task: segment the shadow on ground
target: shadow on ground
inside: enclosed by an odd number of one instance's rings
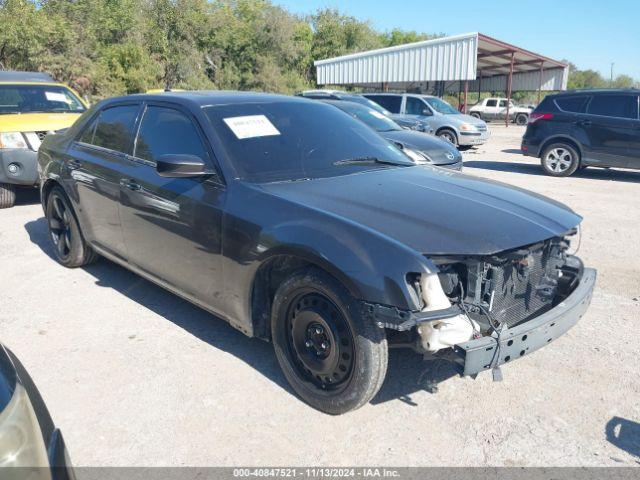
[[[618,448],[636,457],[640,458],[640,423],[618,417],[613,417],[606,425],[605,429],[606,439],[612,444]]]
[[[39,189],[30,187],[17,187],[16,190],[16,199],[15,206],[38,204],[40,201]]]
[[[469,160],[471,161],[464,161],[464,167],[484,169],[488,170],[524,174],[546,176],[546,175],[539,164],[524,163],[501,161]],[[640,183],[640,172],[632,171],[598,168],[594,167],[577,171],[570,177],[589,179],[627,182],[632,183]]]
[[[227,322],[172,294],[122,267],[102,258],[95,263],[83,268],[95,278],[96,285],[112,289],[161,316],[203,341],[216,348],[231,354],[242,360],[288,392],[294,394],[281,371],[271,344],[255,338],[250,338],[230,326]],[[381,390],[371,403],[378,404],[396,399],[412,405],[417,405],[411,398],[411,394],[424,389],[433,392],[437,391],[437,384],[457,374],[450,366],[441,360],[435,360],[428,363],[422,361],[422,357],[410,351],[392,350],[386,380]],[[49,238],[46,219],[42,217],[24,225],[30,240],[55,262],[55,254]]]

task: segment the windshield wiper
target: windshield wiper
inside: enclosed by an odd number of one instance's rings
[[[406,164],[393,161],[380,159],[376,157],[370,156],[364,156],[362,157],[356,157],[354,158],[335,161],[333,164],[337,166],[346,165],[365,165],[369,164],[396,165],[402,166],[403,165],[412,165],[409,163]]]

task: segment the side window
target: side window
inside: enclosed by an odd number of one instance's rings
[[[488,99],[486,105],[488,107],[496,107],[497,105],[497,100],[495,99]]]
[[[82,133],[78,139],[78,141],[84,143],[88,144],[92,144],[96,125],[98,117],[96,117],[89,122],[85,127]]]
[[[500,100],[499,104],[499,108],[500,107],[502,108],[507,107],[507,101],[505,100]]]
[[[366,97],[371,99],[386,109],[395,114],[400,113],[400,109],[402,100],[402,97],[398,95],[371,95]]]
[[[406,97],[406,105],[405,109],[407,114],[416,115],[431,115],[431,112],[424,102],[420,99],[413,97]],[[424,114],[425,111],[429,113]]]
[[[136,117],[139,107],[138,105],[126,105],[107,108],[100,113],[97,123],[92,143],[93,145],[124,153],[130,153],[133,140],[135,134],[134,129]]]
[[[136,144],[135,156],[155,163],[160,156],[168,154],[188,154],[197,156],[205,161],[208,156],[195,126],[189,118],[181,112],[171,108],[155,106],[149,106],[146,110],[141,125]]]
[[[638,107],[637,96],[629,95],[594,95],[588,107],[588,114],[616,117],[634,119],[638,119]]]
[[[560,109],[566,112],[577,113],[582,112],[585,103],[588,97],[586,96],[569,96],[567,97],[562,97],[556,98],[555,102]]]

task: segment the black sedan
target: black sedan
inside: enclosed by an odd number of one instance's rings
[[[415,165],[402,151],[361,122],[331,105],[298,97],[234,92],[178,92],[159,95],[134,95],[106,100],[93,107],[64,133],[47,136],[39,152],[41,198],[58,261],[68,267],[81,267],[102,255],[223,318],[240,331],[273,342],[278,361],[294,390],[313,407],[335,415],[363,406],[377,393],[385,378],[389,348],[393,343],[450,359],[463,375],[476,375],[544,347],[574,325],[587,308],[595,282],[595,271],[583,267],[581,261],[567,250],[581,218],[564,205],[518,189],[441,168]]]
[[[332,100],[324,100],[325,103],[331,104],[361,121],[379,133],[382,137],[395,144],[417,163],[422,165],[427,163],[459,171],[463,168],[462,154],[449,142],[445,141],[438,137],[416,131],[404,129],[392,120],[365,106],[350,101]]]
[[[17,478],[64,480],[75,480],[75,475],[70,463],[62,435],[55,426],[38,390],[20,362],[10,351],[0,344],[0,478]]]

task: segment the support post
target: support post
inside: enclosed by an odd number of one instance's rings
[[[464,108],[463,113],[466,114],[467,114],[468,108],[467,104],[468,102],[468,80],[465,80],[464,87]]]
[[[509,74],[508,79],[507,102],[507,108],[505,118],[505,126],[508,127],[509,125],[509,107],[511,100],[512,89],[513,71],[514,65],[515,51],[511,51],[511,58]]]
[[[482,76],[482,72],[480,69],[478,72],[478,103],[480,102],[481,96],[481,86]]]
[[[537,102],[538,102],[539,105],[541,101],[541,91],[543,79],[543,73],[544,69],[543,68],[544,62],[541,62],[540,64],[539,79],[538,98]]]

